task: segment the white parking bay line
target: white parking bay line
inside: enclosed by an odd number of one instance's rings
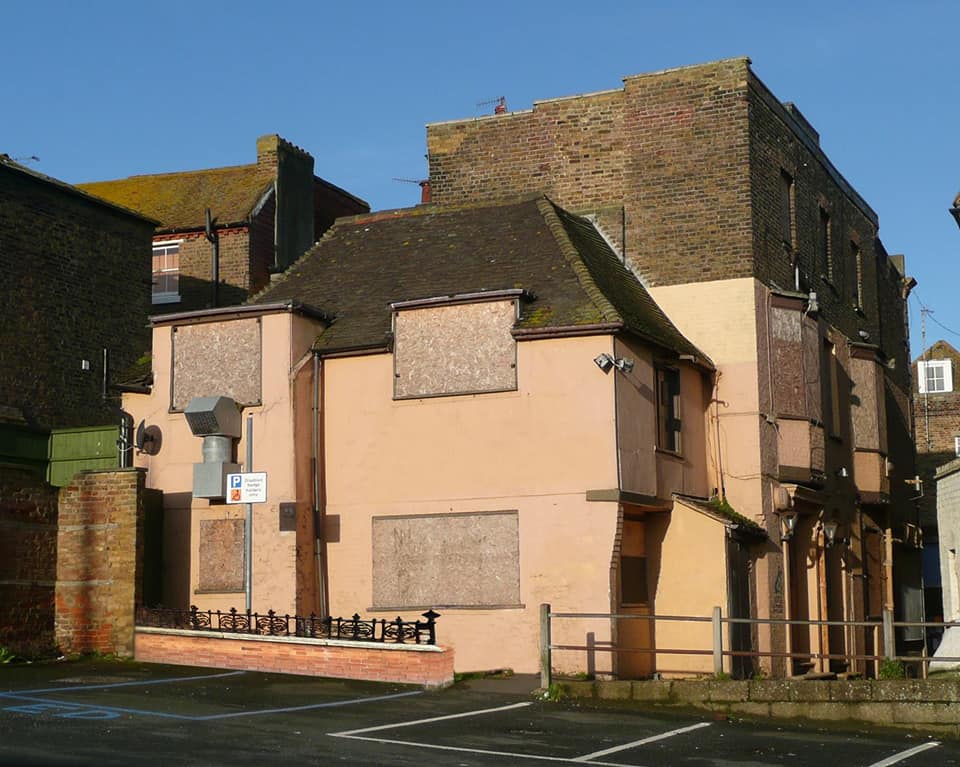
[[[599,757],[664,739],[709,726],[710,722],[701,723],[652,736],[633,742],[574,758],[470,748],[366,736],[367,733],[470,717],[522,708],[532,705],[532,702],[521,702],[516,704],[408,721],[332,733],[327,734],[334,737],[412,747],[520,759],[559,762],[570,764],[589,764],[595,767],[625,767],[618,764],[596,761]]]
[[[898,753],[871,765],[868,767],[890,767],[904,761],[917,754],[942,745],[938,742],[929,742]]]
[[[411,726],[480,715],[530,706],[533,702],[523,702],[499,707],[464,712],[456,714],[434,717],[411,721],[376,726],[327,734],[334,737],[345,737],[354,736],[365,733]]]
[[[710,726],[709,721],[700,723],[659,734],[621,745],[594,752],[583,756],[578,757],[572,760],[576,762],[590,762],[600,757],[615,753],[669,738],[674,736]]]
[[[584,764],[583,762],[575,759],[543,755],[450,746],[412,741],[408,741],[352,735],[335,734],[335,736],[351,739],[378,743],[422,748],[455,752],[495,756],[505,758],[547,761],[571,764]],[[594,761],[587,763],[594,767],[631,767],[623,764]]]

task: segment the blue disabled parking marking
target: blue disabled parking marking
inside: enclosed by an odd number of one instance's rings
[[[33,695],[47,693],[59,693],[88,690],[166,684],[181,682],[229,677],[243,675],[245,671],[233,671],[221,673],[148,680],[144,680],[88,685],[74,685],[67,687],[60,687],[23,690],[9,690],[5,692],[0,692],[0,698],[7,697],[19,697],[25,695]]]
[[[36,716],[46,714],[64,718],[97,720],[117,718],[125,714],[191,721],[203,721],[304,711],[388,700],[423,694],[420,690],[376,696],[371,696],[297,706],[202,715],[188,715],[118,706],[79,704],[39,696],[57,695],[78,691],[99,690],[231,677],[247,673],[242,671],[217,674],[102,684],[47,688],[29,690],[0,692],[0,700],[20,701],[19,704],[5,707],[0,710]]]

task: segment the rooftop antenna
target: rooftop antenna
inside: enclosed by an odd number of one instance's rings
[[[416,184],[421,187],[421,204],[426,204],[431,202],[431,198],[430,183],[429,179],[413,179],[393,177],[392,180],[398,182]]]
[[[505,97],[501,96],[496,98],[479,102],[476,104],[477,108],[481,108],[487,106],[494,105],[494,114],[498,115],[506,113],[507,109]]]
[[[922,372],[918,370],[918,378],[923,377],[923,385],[924,395],[923,399],[924,415],[924,425],[925,439],[927,452],[930,452],[932,443],[930,435],[930,420],[928,396],[928,389],[926,375],[926,368],[925,365]],[[934,312],[921,304],[921,339],[924,363],[929,362],[929,351],[926,340],[926,316]]]

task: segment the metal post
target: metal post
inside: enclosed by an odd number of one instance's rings
[[[551,683],[551,636],[550,613],[551,607],[549,603],[542,603],[540,606],[540,647],[541,669],[541,688],[548,689]]]
[[[895,635],[893,623],[894,619],[893,610],[885,608],[882,613],[883,631],[884,653],[885,658],[890,659],[895,659],[896,655],[895,640]]]
[[[713,654],[713,660],[714,672],[717,676],[723,673],[723,644],[722,621],[722,614],[720,606],[714,606],[712,614]]]
[[[253,503],[247,503],[244,530],[244,562],[245,598],[246,610],[249,614],[252,609],[252,564],[253,512]],[[246,430],[246,461],[244,467],[244,472],[251,472],[253,467],[253,417],[248,415]]]
[[[794,618],[791,603],[791,577],[792,565],[789,547],[789,540],[781,540],[782,553],[784,612],[785,620],[790,620]],[[793,650],[792,625],[784,624],[784,645],[786,654],[785,665],[785,676],[790,677],[794,674],[793,657]]]

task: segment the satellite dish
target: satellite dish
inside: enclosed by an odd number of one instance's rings
[[[154,426],[147,427],[142,419],[135,431],[134,445],[139,453],[144,453],[148,455],[156,455],[159,451],[162,440],[160,431],[158,427]]]

